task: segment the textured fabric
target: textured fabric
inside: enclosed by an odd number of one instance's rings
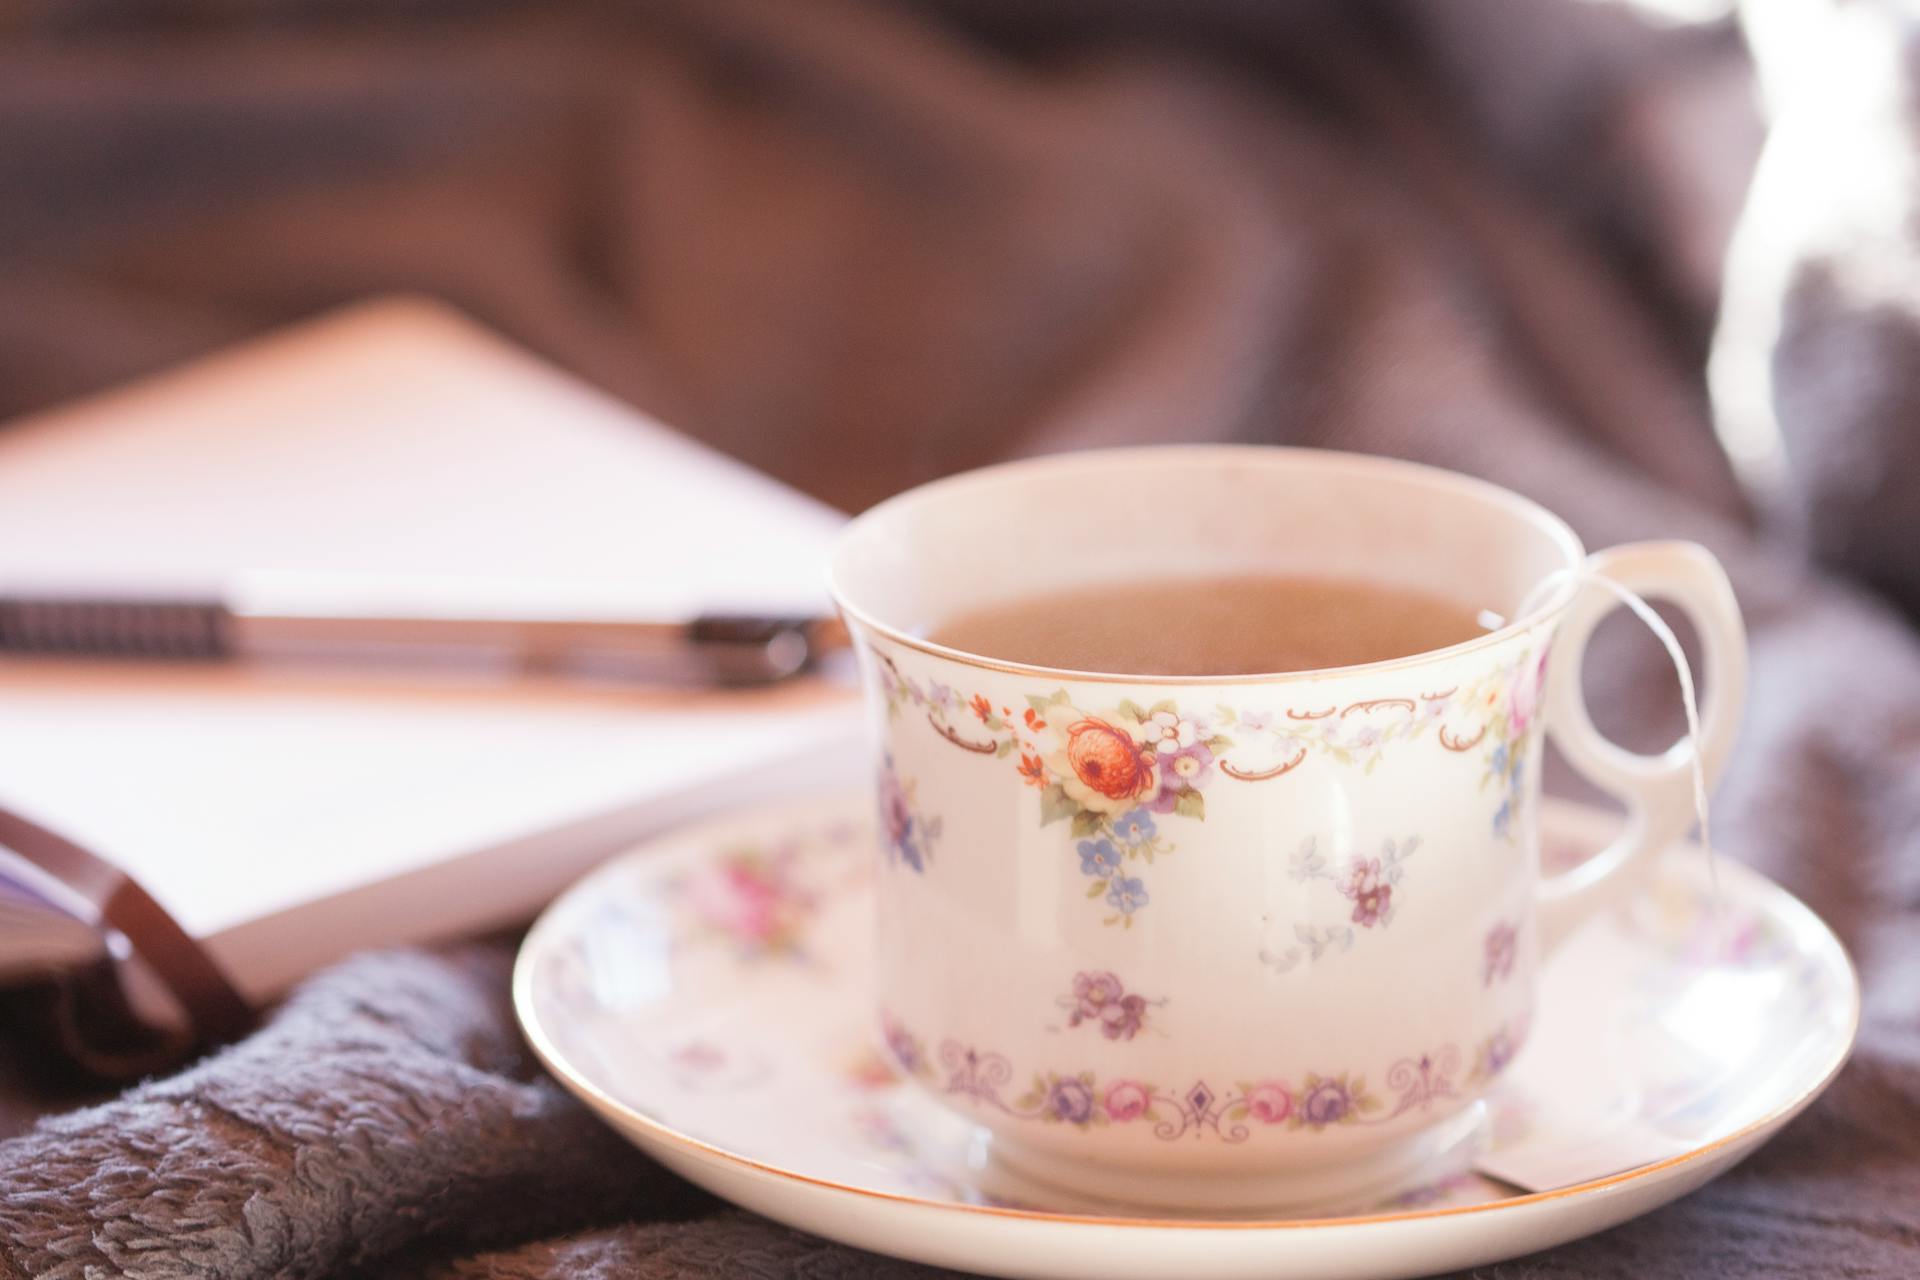
[[[409,954],[370,956],[342,964],[293,995],[268,1029],[177,1077],[141,1086],[114,1102],[52,1120],[5,1145],[0,1164],[0,1266],[28,1276],[126,1275],[151,1280],[206,1276],[326,1277],[402,1251],[440,1245],[471,1248],[553,1229],[700,1208],[703,1197],[645,1159],[534,1070],[506,1004],[507,950],[500,946],[437,957]]]
[[[1865,978],[1865,1021],[1857,1059],[1813,1109],[1742,1167],[1677,1204],[1602,1235],[1479,1276],[1910,1276],[1920,1269],[1920,657],[1914,629],[1914,249],[1913,21],[1898,0],[1760,0],[1754,10],[1798,15],[1802,37],[1754,28],[1771,132],[1753,107],[1754,69],[1732,28],[1655,22],[1605,0],[1252,5],[1240,2],[629,3],[284,0],[243,23],[230,5],[38,7],[0,55],[0,408],[25,410],[375,289],[429,290],[725,448],[849,507],[958,466],[1053,448],[1131,440],[1269,440],[1397,453],[1496,478],[1562,511],[1592,545],[1655,535],[1699,538],[1726,560],[1753,629],[1752,709],[1715,812],[1724,847],[1798,892],[1841,932]],[[852,1276],[910,1272],[706,1202],[623,1147],[531,1070],[503,1006],[503,951],[367,958],[317,978],[257,1037],[190,1071],[0,1143],[0,1275]],[[1632,746],[1658,747],[1679,727],[1672,677],[1652,642],[1623,626],[1596,647],[1595,718]],[[1805,218],[1808,189],[1832,194],[1843,232]],[[1734,444],[1749,503],[1714,436],[1716,422]],[[4,1072],[8,1117],[33,1105]],[[1763,134],[1768,167],[1741,206]],[[1731,276],[1718,271],[1737,217]]]

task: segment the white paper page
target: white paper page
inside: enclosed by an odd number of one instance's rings
[[[840,514],[659,425],[436,306],[398,302],[364,307],[0,431],[0,587],[18,581],[212,584],[243,570],[477,576],[633,586],[637,597],[669,611],[685,607],[826,610],[825,555]]]
[[[612,589],[669,617],[703,609],[824,612],[826,555],[842,516],[665,429],[434,305],[400,301],[357,308],[158,379],[0,431],[0,586],[209,588],[242,571],[444,576]],[[335,929],[361,946],[413,936],[416,919],[453,932],[470,897],[476,924],[495,923],[510,905],[529,913],[605,841],[646,829],[649,812],[684,821],[697,803],[747,802],[780,761],[825,752],[851,772],[858,758],[852,693],[811,683],[749,695],[443,674],[0,658],[0,799],[129,868],[192,931],[229,947],[229,961],[257,966],[286,930]],[[485,884],[416,873],[485,854]],[[349,891],[399,881],[436,900],[408,905]],[[353,915],[300,914],[301,906],[345,893]]]
[[[765,692],[699,696],[547,681],[487,683],[444,677],[428,687],[408,687],[400,676],[348,676],[331,672],[18,661],[0,664],[0,799],[131,871],[193,933],[205,937],[266,914],[625,805],[638,804],[802,750],[812,741],[844,743],[852,732],[848,693],[809,683]]]

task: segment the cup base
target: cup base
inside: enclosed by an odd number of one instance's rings
[[[1481,1131],[1486,1112],[1484,1103],[1475,1102],[1456,1116],[1364,1158],[1332,1165],[1271,1172],[1173,1172],[1124,1167],[1031,1148],[997,1135],[989,1142],[982,1179],[995,1193],[1016,1202],[1030,1197],[1058,1205],[1065,1194],[1086,1211],[1146,1213],[1176,1211],[1185,1215],[1233,1217],[1326,1216],[1375,1208],[1391,1195],[1464,1166]],[[1044,1196],[1022,1196],[1023,1185],[1045,1187]]]

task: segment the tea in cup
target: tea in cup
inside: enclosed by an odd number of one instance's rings
[[[1735,732],[1745,675],[1745,632],[1724,572],[1691,543],[1636,544],[1589,555],[1566,523],[1527,499],[1479,480],[1391,459],[1274,447],[1171,447],[1060,455],[948,478],[888,500],[851,522],[834,557],[832,586],[855,643],[877,742],[881,850],[877,968],[878,1029],[897,1069],[992,1135],[993,1157],[1023,1175],[1126,1203],[1212,1212],[1321,1205],[1386,1188],[1474,1129],[1482,1099],[1526,1042],[1541,958],[1584,918],[1629,893],[1652,857],[1692,823],[1694,752],[1716,774]],[[1596,732],[1583,701],[1580,670],[1591,630],[1618,602],[1585,574],[1679,605],[1701,635],[1709,693],[1698,736],[1654,757],[1628,753]],[[1620,841],[1574,871],[1542,876],[1537,828],[1542,734],[1630,811]]]

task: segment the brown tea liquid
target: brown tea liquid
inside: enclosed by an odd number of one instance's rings
[[[1110,673],[1186,676],[1263,674],[1353,665],[1408,656],[1452,645],[1484,633],[1477,609],[1423,592],[1348,579],[1246,575],[1214,578],[1185,577],[1070,589],[982,608],[947,620],[928,634],[935,642],[982,656],[1031,665]]]

